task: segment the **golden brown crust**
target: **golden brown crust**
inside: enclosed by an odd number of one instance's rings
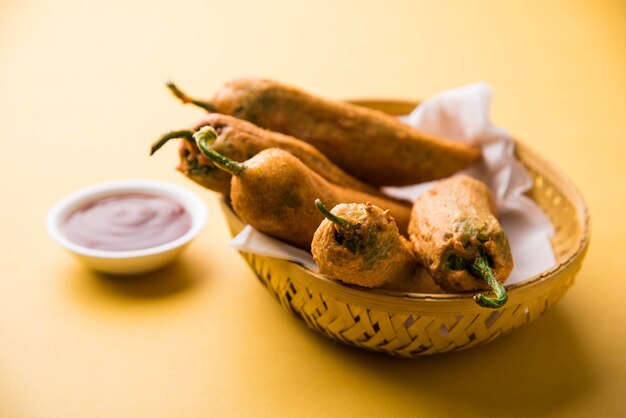
[[[342,229],[328,219],[324,219],[314,234],[311,250],[321,274],[351,284],[372,288],[403,281],[412,276],[417,266],[417,261],[410,248],[408,241],[400,235],[394,220],[388,212],[369,203],[365,204],[339,204],[330,211],[355,225],[355,229]]]
[[[343,187],[361,191],[409,205],[410,203],[384,195],[379,189],[362,182],[346,173],[334,164],[318,150],[309,144],[293,137],[264,129],[244,120],[238,119],[232,116],[215,113],[206,116],[193,127],[194,132],[205,126],[211,126],[218,132],[218,138],[211,147],[216,151],[235,161],[242,162],[247,160],[261,151],[270,148],[279,148],[289,152],[298,158],[307,166],[330,182]],[[222,191],[225,181],[230,188],[230,175],[218,169],[219,173],[210,172],[215,178],[211,179],[211,183],[218,183]]]
[[[230,191],[230,181],[231,175],[217,168],[201,154],[196,145],[186,141],[182,141],[179,148],[179,164],[177,169],[187,177],[203,187],[215,191],[229,197]]]
[[[486,254],[498,280],[504,282],[513,268],[513,261],[507,237],[497,219],[493,196],[485,184],[468,176],[456,176],[449,179],[443,180],[419,197],[414,204],[409,227],[410,238],[419,261],[442,287],[448,291],[469,291],[489,288],[483,280],[472,275],[468,264],[482,253]]]
[[[221,113],[226,113],[250,121],[259,126],[293,136],[311,144],[344,170],[355,177],[373,185],[407,185],[446,177],[479,161],[481,152],[477,147],[436,137],[417,130],[382,112],[343,102],[328,100],[313,96],[296,88],[265,79],[238,79],[225,84],[213,98],[213,102]]]
[[[317,209],[314,203],[318,198],[331,207],[343,202],[365,203],[369,201],[382,208],[389,210],[396,220],[401,231],[406,231],[410,216],[410,208],[396,202],[332,184],[311,170],[298,159],[286,151],[274,148],[262,151],[244,163],[245,168],[239,176],[234,176],[231,183],[231,198],[235,212],[245,222],[265,233],[305,249],[310,249],[314,233],[324,217]]]

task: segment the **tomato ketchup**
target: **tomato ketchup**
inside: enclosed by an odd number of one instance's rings
[[[170,198],[162,196],[145,194],[121,194],[102,198],[89,203],[71,213],[62,226],[62,232],[68,239],[76,244],[93,249],[112,251],[126,251],[150,248],[170,242],[184,235],[191,227],[191,216],[180,203]]]

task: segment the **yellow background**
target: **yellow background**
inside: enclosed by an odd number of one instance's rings
[[[0,417],[122,417],[357,416],[554,417],[623,416],[626,405],[625,252],[626,42],[626,4],[622,1],[359,1],[153,1],[1,0],[0,5],[0,188],[2,199],[0,238]],[[196,186],[175,171],[177,147],[171,144],[149,159],[148,147],[161,132],[189,126],[202,113],[179,105],[162,86],[171,77],[190,92],[209,97],[226,79],[248,75],[272,77],[329,97],[424,98],[442,90],[482,80],[494,87],[493,119],[561,167],[575,181],[587,199],[593,219],[592,245],[575,285],[556,307],[532,324],[480,348],[407,362],[342,346],[311,331],[272,300],[237,253],[227,246],[229,238],[215,195]],[[43,225],[47,209],[63,195],[94,182],[133,177],[159,179],[187,186],[203,195],[211,210],[208,226],[175,266],[151,275],[122,279],[89,272],[46,235]]]

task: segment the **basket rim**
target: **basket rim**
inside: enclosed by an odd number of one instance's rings
[[[524,293],[531,288],[535,288],[546,284],[562,272],[572,267],[583,258],[588,247],[590,239],[590,216],[588,207],[581,192],[569,177],[558,167],[515,137],[516,152],[528,154],[541,165],[543,172],[550,172],[561,180],[563,184],[561,188],[568,189],[570,196],[578,215],[577,220],[581,231],[573,250],[559,262],[550,268],[515,284],[505,285],[511,299]],[[294,269],[298,276],[311,278],[334,294],[350,298],[367,299],[370,304],[382,306],[388,308],[391,303],[395,309],[401,308],[402,302],[426,302],[438,305],[445,303],[448,311],[465,312],[472,308],[485,310],[474,303],[472,293],[449,293],[441,294],[405,292],[382,289],[368,289],[343,283],[326,277],[295,262],[287,260],[280,260]],[[380,106],[393,105],[408,111],[418,105],[419,101],[384,99],[354,99],[347,102],[374,108]],[[229,204],[224,197],[222,206],[236,216]],[[455,307],[447,304],[454,301]],[[270,257],[257,255],[266,258]]]

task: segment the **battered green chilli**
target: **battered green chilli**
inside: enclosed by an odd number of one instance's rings
[[[344,172],[319,151],[311,145],[292,137],[260,128],[251,123],[231,116],[214,113],[206,116],[190,130],[183,130],[167,133],[154,143],[151,148],[151,156],[171,139],[178,138],[184,139],[180,149],[180,163],[177,169],[200,185],[229,196],[231,175],[225,171],[217,169],[212,162],[199,151],[193,137],[194,132],[205,126],[211,126],[217,134],[216,138],[211,139],[211,148],[231,159],[240,162],[245,161],[265,149],[272,148],[279,148],[289,152],[299,159],[310,168],[330,182],[344,187],[362,191],[377,196],[394,199],[385,195],[378,189],[362,182]],[[400,203],[409,204],[408,202],[396,200]]]
[[[210,127],[203,127],[194,135],[199,151],[216,166],[232,175],[230,194],[233,209],[240,219],[262,232],[302,248],[309,249],[315,232],[324,217],[315,207],[313,202],[319,197],[333,206],[345,201],[365,203],[369,201],[384,209],[389,209],[401,228],[407,228],[410,215],[410,208],[397,202],[339,186],[329,182],[309,168],[297,158],[285,151],[275,148],[266,149],[244,162],[236,162],[213,150],[211,145],[218,134]]]
[[[513,268],[513,260],[507,237],[495,216],[496,212],[493,196],[485,184],[468,176],[457,176],[441,181],[418,198],[414,204],[409,227],[409,236],[418,259],[438,284],[448,292],[460,292],[493,289],[496,298],[487,297],[481,294],[475,296],[476,302],[483,307],[498,308],[504,305],[508,298],[502,283],[506,280]]]
[[[199,151],[193,138],[194,130],[179,130],[166,133],[153,143],[149,152],[151,156],[172,139],[181,139],[183,140],[179,148],[179,164],[176,169],[196,183],[206,188],[223,194],[228,196],[230,188],[230,176],[217,168],[205,157]]]
[[[382,112],[344,102],[328,100],[316,97],[293,87],[268,80],[251,78],[235,80],[225,84],[214,96],[210,102],[190,98],[173,84],[168,82],[168,87],[182,102],[197,105],[210,112],[218,112],[247,120],[261,127],[293,136],[311,144],[349,174],[365,182],[376,186],[409,185],[446,177],[479,161],[481,154],[477,147],[436,137],[420,131]]]
[[[400,235],[394,219],[388,212],[370,203],[362,204],[353,203],[347,204],[339,204],[329,211],[319,198],[314,202],[318,209],[326,218],[319,226],[314,235],[311,247],[312,253],[321,274],[347,283],[370,288],[399,283],[411,277],[418,267],[417,261],[410,248],[409,242]]]

